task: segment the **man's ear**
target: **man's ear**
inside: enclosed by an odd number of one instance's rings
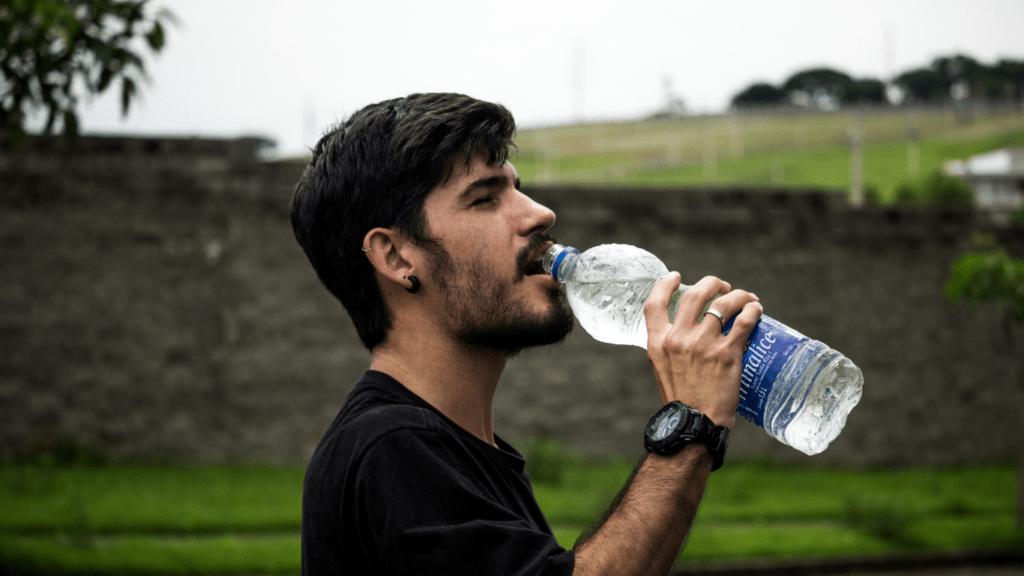
[[[371,230],[364,236],[363,245],[363,251],[370,262],[380,276],[400,287],[405,287],[409,285],[408,277],[417,273],[418,255],[413,243],[407,236],[394,229],[378,227]]]

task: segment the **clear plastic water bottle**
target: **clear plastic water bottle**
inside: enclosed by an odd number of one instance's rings
[[[812,456],[824,451],[843,429],[849,413],[862,397],[863,373],[846,357],[819,341],[813,340],[767,316],[762,315],[745,348],[741,378],[740,400],[737,413],[780,441]],[[636,247],[617,244],[601,245],[580,253],[575,249],[556,244],[549,249],[543,260],[544,269],[565,286],[567,299],[580,325],[597,340],[608,343],[636,345],[646,349],[647,331],[643,307],[656,281],[670,272],[655,255]],[[669,320],[674,321],[680,297],[690,286],[681,286],[669,301]],[[732,318],[723,331],[731,330]]]

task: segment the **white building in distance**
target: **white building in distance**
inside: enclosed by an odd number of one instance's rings
[[[1010,212],[1024,208],[1024,148],[1006,148],[971,157],[966,160],[956,160],[948,162],[944,165],[944,171],[947,175],[962,177],[967,180],[973,192],[975,207],[982,209],[1003,212]]]

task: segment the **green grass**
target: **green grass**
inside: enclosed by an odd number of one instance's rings
[[[0,568],[18,566],[28,573],[155,574],[285,574],[299,571],[299,532],[302,466],[238,465],[184,465],[115,463],[98,466],[63,466],[7,463],[0,466]],[[733,462],[713,475],[682,560],[877,554],[891,552],[1018,547],[1024,545],[1024,532],[1013,528],[1016,470],[1010,465],[982,465],[956,468],[873,470],[813,469]],[[633,468],[628,460],[588,460],[549,441],[525,443],[537,498],[560,542],[568,548],[609,504]]]
[[[291,574],[299,572],[299,536],[297,532],[284,535],[243,536],[231,534],[203,537],[186,536],[182,537],[124,536],[108,537],[30,536],[5,536],[1,550],[3,554],[26,572],[91,574],[140,574],[159,575],[182,574]]]
[[[115,464],[101,467],[66,467],[0,466],[0,510],[0,531],[108,534],[131,532],[201,534],[225,532],[249,533],[298,529],[303,466],[160,465]]]
[[[1014,531],[1014,495],[1016,474],[1013,467],[990,465],[958,468],[874,470],[807,469],[736,462],[713,475],[682,559],[732,558],[754,556],[791,557],[806,555],[848,555],[970,548],[998,548],[1024,544],[1024,531]],[[569,547],[617,492],[632,466],[614,460],[600,467],[584,463],[567,469],[558,484],[537,483],[535,493],[562,544]]]

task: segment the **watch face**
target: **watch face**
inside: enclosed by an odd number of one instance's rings
[[[676,406],[671,406],[669,409],[662,413],[658,419],[654,422],[650,436],[651,440],[658,441],[665,439],[670,433],[678,427],[682,414],[680,409]]]

